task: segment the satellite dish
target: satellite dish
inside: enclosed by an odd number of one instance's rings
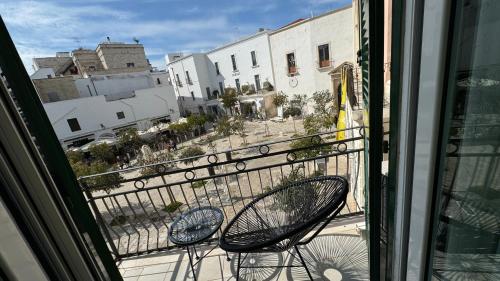
[[[133,37],[133,41],[137,44],[139,44],[139,39],[138,39],[135,37]]]

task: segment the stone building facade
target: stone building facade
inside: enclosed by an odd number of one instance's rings
[[[72,76],[65,76],[61,77],[57,77],[44,79],[34,79],[33,82],[37,90],[39,96],[42,102],[45,103],[55,102],[65,100],[76,99],[80,97],[79,93],[76,87]]]
[[[100,43],[96,49],[96,53],[102,64],[105,70],[111,73],[119,73],[136,72],[150,70],[151,66],[146,58],[144,48],[142,44],[128,44],[106,43]]]
[[[149,72],[151,67],[148,61],[142,44],[133,44],[117,43],[109,42],[100,43],[95,50],[81,48],[68,52],[57,52],[55,57],[33,58],[33,65],[35,72],[31,77],[43,103],[79,98],[80,96],[75,83],[76,80],[85,79],[91,79],[91,77],[129,73]],[[96,88],[93,84],[89,91]]]

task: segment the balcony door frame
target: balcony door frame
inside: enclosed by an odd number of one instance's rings
[[[411,0],[403,4],[395,1],[395,9],[401,9],[399,18],[394,14],[394,25],[399,21],[400,29],[393,27],[393,58],[391,84],[391,135],[389,181],[394,187],[395,195],[394,218],[394,241],[392,271],[392,280],[428,280],[428,251],[430,244],[429,234],[432,227],[432,206],[435,195],[434,187],[439,146],[439,131],[443,109],[442,96],[446,65],[450,1],[434,0],[419,1]]]
[[[14,217],[17,225],[22,232],[44,270],[51,280],[123,280],[86,201],[34,87],[3,21],[0,16],[0,67],[5,85],[0,92],[0,112],[2,116],[0,127],[0,158],[6,165],[0,166],[0,195],[7,208]]]

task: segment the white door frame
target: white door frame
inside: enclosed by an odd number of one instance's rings
[[[396,201],[393,263],[393,280],[425,280],[427,273],[427,256],[429,244],[429,233],[432,222],[431,213],[437,155],[444,76],[447,50],[450,1],[436,0],[421,1],[413,0],[407,2],[404,8],[401,65],[401,102],[399,106],[399,115],[391,118],[400,118],[400,126],[398,134],[398,160],[396,174]]]

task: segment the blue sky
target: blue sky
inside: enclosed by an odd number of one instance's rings
[[[133,43],[132,38],[136,36],[145,47],[147,56],[153,65],[161,69],[165,69],[164,54],[171,52],[202,52],[256,32],[259,27],[275,29],[299,18],[305,18],[351,4],[351,0],[256,0],[241,1],[237,0],[198,1],[176,0],[132,0],[125,1],[111,0],[56,0],[34,1],[0,0],[0,14],[5,22],[28,71],[32,72],[31,61],[32,57],[54,56],[56,51],[70,51],[79,47],[94,48],[108,36],[114,41]]]

